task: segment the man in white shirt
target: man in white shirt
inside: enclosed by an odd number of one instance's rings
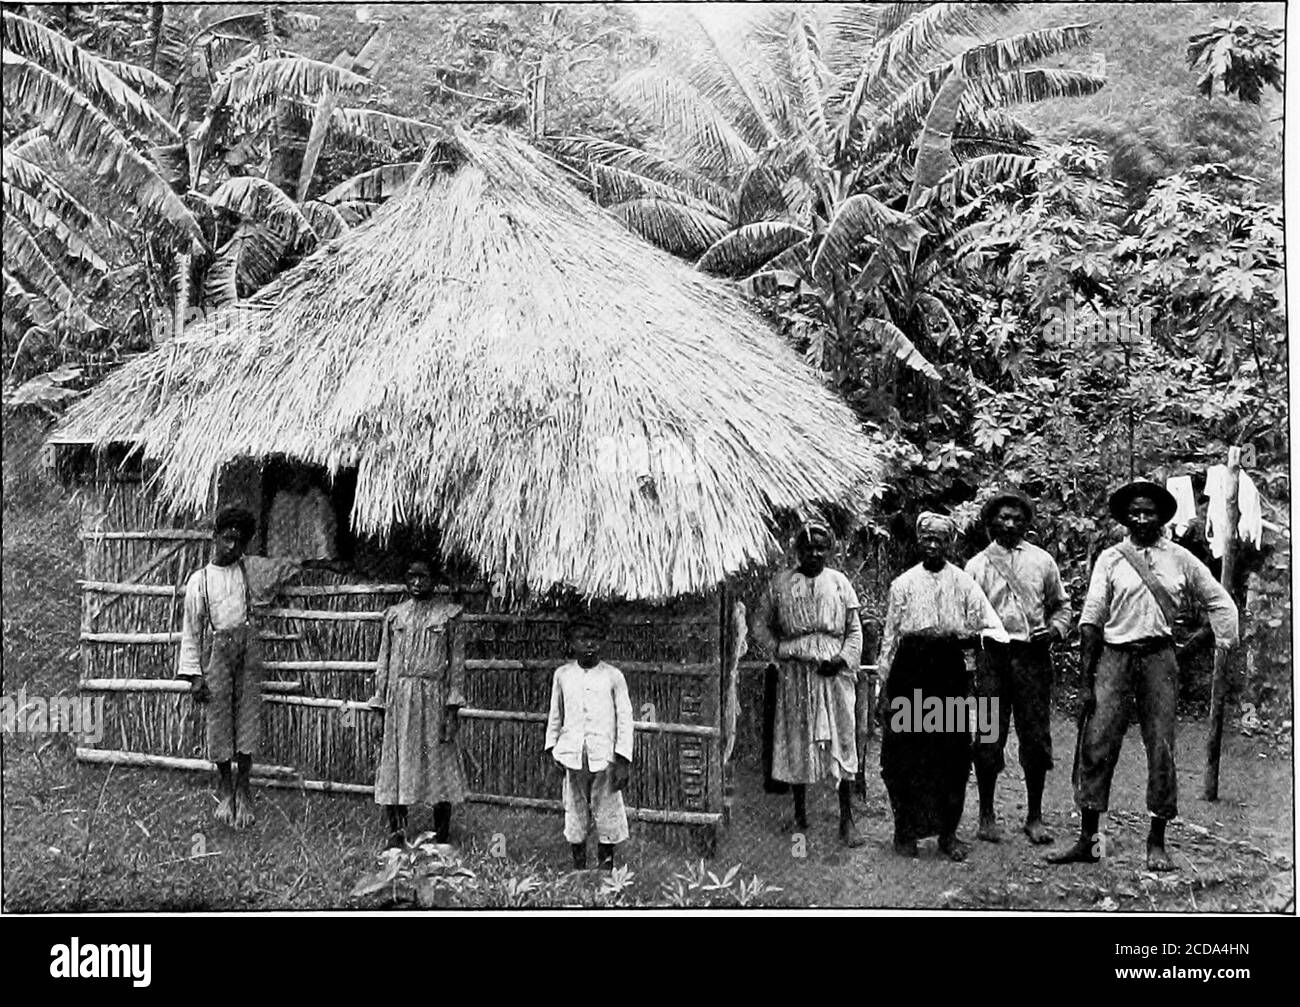
[[[189,679],[194,700],[207,705],[207,754],[216,764],[219,775],[219,803],[215,814],[218,821],[242,829],[255,823],[250,782],[252,759],[260,739],[262,667],[255,611],[269,604],[278,586],[301,568],[295,562],[243,555],[257,527],[251,512],[239,507],[227,507],[220,512],[215,520],[211,563],[191,575],[186,587],[178,676]],[[209,656],[205,669],[202,659],[204,637],[209,640]],[[237,775],[232,783],[231,760],[236,762]]]
[[[1033,504],[1017,491],[1003,490],[984,503],[980,515],[991,539],[987,547],[967,562],[965,569],[986,595],[1011,639],[1005,644],[989,641],[977,656],[976,695],[997,703],[999,723],[995,737],[975,742],[974,761],[980,808],[978,839],[998,843],[1002,836],[995,809],[996,782],[1005,765],[1004,750],[1014,713],[1020,761],[1025,777],[1028,804],[1023,831],[1036,846],[1053,840],[1042,820],[1041,807],[1046,775],[1053,765],[1050,729],[1050,699],[1053,673],[1050,644],[1066,640],[1072,625],[1070,601],[1054,558],[1023,538],[1033,519]]]
[[[1128,723],[1129,697],[1134,694],[1148,761],[1147,803],[1151,818],[1147,846],[1147,869],[1164,872],[1175,868],[1165,849],[1165,826],[1177,813],[1177,788],[1174,758],[1178,671],[1172,629],[1176,614],[1193,600],[1207,609],[1217,648],[1227,650],[1238,643],[1238,612],[1228,593],[1189,551],[1163,537],[1163,528],[1176,514],[1176,501],[1162,485],[1137,480],[1114,491],[1108,504],[1113,517],[1128,528],[1128,538],[1098,556],[1080,620],[1082,701],[1075,780],[1076,800],[1082,814],[1081,832],[1073,846],[1048,858],[1051,863],[1096,863],[1103,852],[1098,836],[1100,814],[1108,810],[1111,781]]]
[[[628,826],[622,791],[629,781],[633,746],[633,712],[626,681],[621,671],[600,659],[599,652],[606,633],[604,619],[589,613],[576,616],[570,625],[570,642],[576,659],[559,667],[554,674],[545,744],[546,756],[557,772],[564,772],[563,800],[565,811],[564,834],[571,847],[575,870],[587,867],[586,844],[590,817],[594,817],[598,841],[598,862],[601,869],[613,869],[615,846],[628,839]]]

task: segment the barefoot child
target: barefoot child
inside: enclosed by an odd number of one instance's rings
[[[280,584],[302,568],[298,562],[243,555],[257,527],[252,514],[241,507],[227,507],[215,519],[211,563],[191,575],[186,588],[178,676],[190,680],[193,699],[207,705],[207,742],[209,758],[215,762],[219,773],[219,802],[216,812],[217,821],[243,829],[254,824],[250,782],[252,759],[260,739],[262,667],[257,629],[257,610],[269,604]],[[204,636],[210,638],[210,654],[205,669],[202,657]],[[237,775],[232,784],[231,759],[236,761]]]
[[[590,817],[594,817],[598,841],[598,862],[600,869],[613,869],[615,846],[628,838],[628,826],[622,791],[629,781],[633,744],[632,705],[623,673],[600,659],[599,652],[605,636],[605,621],[588,613],[575,618],[570,626],[570,641],[575,660],[561,666],[554,674],[545,745],[546,756],[556,772],[563,772],[564,834],[571,846],[574,868],[585,869],[587,861],[586,841]]]
[[[415,803],[433,804],[436,841],[445,844],[449,840],[452,804],[463,802],[467,788],[457,738],[460,708],[464,703],[465,650],[459,605],[435,598],[433,568],[427,560],[418,558],[410,560],[405,577],[409,599],[387,610],[384,618],[381,648],[376,671],[376,694],[369,702],[383,711],[384,723],[382,749],[375,782],[375,802],[385,807],[391,848],[404,844],[408,805]]]

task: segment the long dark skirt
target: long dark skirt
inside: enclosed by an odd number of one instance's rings
[[[928,697],[942,699],[970,696],[971,677],[966,670],[961,649],[949,643],[909,640],[901,641],[886,684],[889,703],[882,736],[881,773],[894,813],[896,838],[907,840],[954,832],[961,818],[972,761],[970,733],[966,730],[929,732],[897,729],[913,725],[910,711],[905,726],[896,721],[893,698],[905,697],[911,710],[919,688],[923,704]]]

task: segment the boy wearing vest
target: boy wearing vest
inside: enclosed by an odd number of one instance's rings
[[[1053,673],[1050,644],[1067,639],[1072,623],[1070,601],[1055,560],[1044,550],[1023,540],[1033,517],[1032,503],[1016,491],[1002,491],[982,507],[981,518],[992,540],[989,546],[970,560],[965,568],[991,602],[1011,640],[1006,644],[987,640],[977,660],[976,696],[997,702],[998,730],[994,740],[977,739],[973,751],[980,806],[978,839],[999,843],[1001,834],[995,810],[996,779],[1005,765],[1004,750],[1013,714],[1027,790],[1027,811],[1023,830],[1034,845],[1053,841],[1042,820],[1041,806],[1046,774],[1053,764],[1050,728],[1050,701]]]
[[[1102,852],[1097,836],[1100,814],[1108,809],[1110,785],[1128,721],[1128,696],[1135,693],[1148,766],[1147,801],[1151,822],[1147,845],[1147,867],[1155,872],[1175,869],[1165,849],[1165,825],[1178,813],[1174,748],[1178,671],[1172,629],[1176,614],[1193,599],[1206,609],[1218,649],[1228,650],[1238,642],[1238,612],[1229,594],[1191,553],[1164,537],[1162,531],[1178,509],[1174,498],[1162,485],[1137,480],[1114,491],[1108,504],[1113,517],[1128,528],[1126,540],[1103,551],[1096,562],[1081,618],[1082,709],[1075,784],[1082,821],[1081,833],[1072,847],[1047,859],[1052,863],[1097,862]]]

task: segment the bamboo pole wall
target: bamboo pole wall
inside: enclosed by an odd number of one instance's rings
[[[204,765],[204,710],[174,683],[186,579],[208,559],[210,537],[199,520],[186,523],[161,515],[138,479],[101,479],[85,486],[81,645],[83,689],[105,699],[105,732],[96,760],[123,758],[129,765]],[[404,598],[403,585],[366,583],[349,574],[312,571],[295,580],[259,627],[266,670],[262,763],[291,768],[323,790],[362,793],[372,783],[382,735],[382,720],[362,702],[371,695],[383,610]],[[637,723],[633,775],[626,799],[644,821],[715,822],[721,813],[719,600],[710,597],[683,600],[663,608],[623,605],[614,616],[604,658],[625,671]],[[544,760],[543,741],[553,671],[566,660],[567,621],[553,613],[488,613],[485,592],[462,592],[454,597],[466,608],[467,700],[460,733],[471,790],[485,802],[552,808],[560,794]]]

